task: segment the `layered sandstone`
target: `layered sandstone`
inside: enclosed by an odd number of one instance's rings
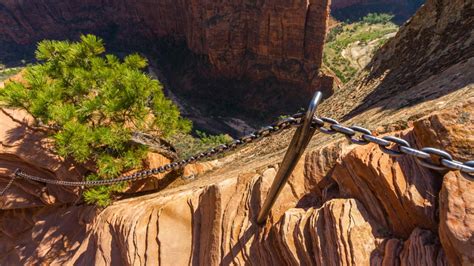
[[[203,56],[211,66],[212,76],[222,78],[248,78],[258,80],[272,77],[297,84],[310,84],[316,79],[320,65],[329,6],[327,0],[257,1],[210,1],[206,0],[194,1],[185,0],[179,1],[72,1],[42,0],[40,1],[7,1],[0,4],[0,43],[4,48],[0,55],[20,49],[16,46],[34,45],[38,41],[46,38],[51,39],[75,38],[80,33],[98,33],[109,41],[117,43],[121,46],[136,47],[146,47],[147,52],[159,48],[158,41],[167,38],[185,42],[188,49],[199,56]]]
[[[467,265],[472,262],[473,234],[469,205],[472,179],[456,172],[450,172],[443,178],[443,174],[422,168],[409,158],[394,159],[380,152],[374,144],[360,147],[337,141],[309,151],[301,160],[279,198],[266,225],[260,226],[255,223],[256,216],[278,168],[274,163],[280,156],[267,158],[249,163],[246,154],[254,154],[258,146],[239,152],[246,167],[231,164],[204,175],[194,182],[153,194],[120,201],[101,211],[90,206],[63,206],[4,210],[2,214],[2,233],[1,249],[5,252],[2,261],[6,264],[34,264],[40,262],[54,264],[72,263],[85,264],[138,264],[159,263],[163,265],[201,264],[206,265],[253,263],[263,265],[288,264],[324,265],[331,264],[357,265],[378,264],[411,264],[446,265],[448,260],[452,263],[463,262]],[[424,127],[432,120],[446,113],[441,113],[421,119],[414,127],[400,132],[400,136],[421,147],[427,145],[416,132],[444,127],[450,133],[457,126],[446,120],[436,127]],[[474,143],[470,136],[450,134],[446,136],[458,143]],[[470,110],[471,103],[467,102],[445,112],[450,115]],[[462,147],[454,145],[453,154],[459,154],[455,159],[465,156],[472,156],[472,151],[463,151]],[[439,218],[435,212],[439,199],[441,207]],[[20,180],[15,186],[25,183]],[[319,156],[326,153],[330,156]]]
[[[474,79],[472,72],[474,61],[474,42],[473,33],[474,17],[472,11],[472,1],[456,0],[451,2],[443,1],[427,1],[409,21],[401,27],[397,34],[376,52],[372,60],[353,82],[337,92],[322,108],[325,114],[347,119],[368,110],[374,110],[374,121],[387,114],[386,111],[413,106],[425,102],[437,99],[445,95],[452,94],[466,86],[472,86]],[[342,103],[339,99],[346,99]],[[337,109],[332,107],[338,105]]]
[[[375,143],[361,146],[351,144],[341,137],[316,134],[279,197],[265,226],[256,225],[255,219],[278,168],[293,131],[289,130],[244,147],[231,155],[208,165],[189,168],[187,172],[196,177],[182,182],[181,186],[169,187],[159,192],[118,201],[103,210],[82,204],[44,203],[16,208],[12,198],[40,198],[42,184],[30,184],[22,179],[14,183],[6,199],[10,200],[0,213],[0,264],[111,264],[115,265],[148,264],[177,265],[186,264],[221,265],[238,264],[271,265],[446,265],[472,265],[474,255],[472,204],[473,177],[456,171],[440,172],[421,167],[411,156],[391,157],[381,152]],[[389,73],[376,79],[370,76],[361,77],[368,82],[358,84],[351,99],[348,86],[324,103],[318,112],[322,115],[341,114],[349,106],[352,111],[359,101],[373,91],[375,95],[387,94],[377,105],[363,111],[344,123],[367,126],[378,135],[395,135],[407,140],[414,148],[433,147],[446,150],[458,161],[474,160],[474,95],[472,71],[474,59],[464,57],[471,53],[471,46],[461,46],[457,38],[446,38],[452,43],[438,44],[441,54],[450,52],[451,46],[459,46],[464,52],[454,52],[449,60],[436,61],[441,55],[434,50],[429,56],[423,52],[411,53],[410,60],[421,64],[416,82],[396,93],[382,91],[389,84],[398,86]],[[430,0],[413,20],[422,24],[408,24],[399,35],[403,36],[409,32],[415,36],[429,29],[422,20],[469,22],[470,16],[455,10],[463,9],[468,2]],[[25,161],[38,166],[27,170],[56,179],[73,178],[69,172],[60,172],[53,169],[68,169],[58,158],[43,164],[31,158],[10,160],[5,155],[22,151],[4,146],[6,135],[0,135],[2,139],[1,163],[8,162],[6,173],[14,164],[25,165]],[[384,62],[373,70],[393,68],[393,72],[402,75],[401,66],[408,64],[396,58],[401,55],[388,52]],[[409,46],[410,41],[397,37],[385,47]],[[32,138],[44,140],[40,133],[29,131],[20,143]],[[433,72],[420,61],[432,57]],[[435,10],[441,16],[432,19],[422,12]],[[36,190],[20,190],[25,185],[35,186]],[[8,180],[6,175],[0,175],[3,185]],[[438,37],[426,36],[434,41]]]
[[[235,119],[244,120],[248,127],[258,127],[280,115],[293,112],[306,104],[306,99],[311,96],[315,88],[323,86],[326,98],[332,94],[332,78],[319,74],[329,8],[328,0],[255,1],[251,0],[237,1],[184,0],[124,1],[41,0],[37,1],[3,1],[0,5],[0,62],[19,62],[23,59],[30,60],[37,42],[44,39],[77,39],[80,34],[90,33],[98,35],[105,40],[107,51],[121,55],[138,52],[148,57],[152,71],[159,72],[159,78],[165,86],[168,95],[175,95],[175,101],[181,103],[183,114],[191,119],[198,128],[214,133],[224,132],[234,136],[243,135],[242,129],[235,128],[232,123]]]

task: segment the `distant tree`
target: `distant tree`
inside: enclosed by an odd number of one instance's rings
[[[371,24],[386,24],[390,22],[394,17],[394,15],[387,13],[370,13],[362,19],[363,24],[364,23]]]
[[[344,28],[344,24],[342,23],[341,23],[332,28],[327,35],[326,42],[331,42],[336,40],[337,35],[338,35],[343,32]]]
[[[136,54],[125,57],[123,61],[113,55],[104,55],[105,48],[102,40],[92,35],[81,36],[80,42],[42,40],[37,47],[36,56],[40,63],[27,67],[25,74],[25,83],[9,83],[0,93],[0,104],[7,106],[25,109],[41,124],[50,126],[53,130],[51,137],[55,140],[56,150],[62,157],[71,157],[80,163],[95,163],[96,171],[88,176],[88,180],[111,178],[119,176],[122,172],[142,166],[146,153],[147,147],[129,141],[134,131],[148,132],[163,137],[167,137],[178,132],[189,132],[192,123],[180,117],[179,109],[164,96],[161,85],[158,80],[153,80],[141,71],[147,66],[147,60]],[[120,190],[124,186],[119,185],[110,187],[98,187],[84,192],[85,201],[103,206],[109,204],[111,192]]]

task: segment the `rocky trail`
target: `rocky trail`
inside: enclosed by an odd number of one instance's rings
[[[121,199],[104,209],[79,203],[80,189],[39,184],[21,180],[13,185],[0,200],[0,264],[96,265],[235,265],[474,265],[474,177],[458,171],[434,171],[421,166],[410,156],[393,157],[383,153],[375,143],[362,146],[351,144],[342,136],[316,133],[274,206],[266,225],[258,226],[255,221],[293,133],[292,129],[248,145],[224,157],[187,166],[183,171],[153,177],[135,184],[128,191],[133,197]],[[474,160],[474,51],[472,1],[428,0],[410,21],[379,51],[357,79],[337,91],[322,103],[316,114],[339,119],[345,125],[359,125],[370,129],[378,136],[390,135],[401,137],[417,148],[433,147],[448,151],[457,161]],[[14,170],[19,167],[31,174],[54,179],[80,181],[84,170],[50,152],[51,145],[40,130],[34,127],[31,118],[17,110],[2,109],[0,115],[0,187],[5,186]],[[151,168],[171,161],[158,154],[150,154],[148,160]]]

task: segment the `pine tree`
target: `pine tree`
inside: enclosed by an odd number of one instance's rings
[[[180,117],[179,109],[169,100],[165,98],[160,82],[152,79],[141,71],[148,65],[146,59],[136,54],[129,55],[122,60],[113,55],[104,55],[105,48],[102,40],[92,35],[81,36],[79,42],[44,40],[37,45],[36,57],[40,63],[28,67],[25,74],[25,83],[9,83],[0,93],[0,103],[5,106],[25,109],[29,113],[42,125],[47,125],[55,129],[52,134],[58,154],[64,157],[72,157],[79,163],[94,162],[97,170],[86,178],[90,180],[116,177],[125,171],[142,166],[146,153],[146,147],[130,142],[133,131],[149,132],[162,137],[168,137],[176,133],[188,132],[191,127],[190,122]],[[106,206],[110,201],[110,192],[122,190],[123,184],[110,187],[100,187],[87,190],[84,195],[87,202]]]

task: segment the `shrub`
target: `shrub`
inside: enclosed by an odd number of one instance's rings
[[[387,13],[370,13],[362,19],[363,24],[364,23],[371,24],[385,24],[389,23],[393,19],[394,15]]]
[[[209,135],[205,133],[200,131],[196,131],[197,138],[189,134],[178,134],[173,136],[168,139],[176,149],[180,159],[183,159],[196,154],[196,153],[204,151],[217,146],[221,144],[225,144],[229,143],[233,140],[230,136],[226,134],[214,135]]]
[[[342,33],[344,28],[343,29],[344,24],[338,24],[330,30],[327,36],[326,41],[326,42],[330,42],[334,41],[339,34]]]
[[[15,75],[21,71],[21,68],[6,68],[2,70],[0,67],[0,81],[6,80],[6,79],[10,78],[10,77]]]
[[[102,40],[92,35],[81,36],[80,42],[56,41],[41,41],[37,47],[36,56],[40,63],[27,67],[25,74],[26,83],[9,83],[0,93],[0,103],[7,106],[24,109],[34,117],[39,124],[50,126],[53,130],[51,136],[55,141],[55,146],[59,155],[72,158],[79,163],[94,163],[97,169],[85,178],[89,180],[118,177],[122,172],[142,166],[146,153],[146,147],[130,141],[133,131],[149,132],[165,138],[178,132],[188,132],[192,126],[189,121],[181,118],[178,108],[164,96],[161,84],[141,71],[147,66],[147,60],[136,54],[130,55],[121,60],[113,55],[104,55],[105,48]],[[109,204],[111,192],[122,190],[123,184],[109,187],[96,187],[85,192],[84,196],[87,203],[96,203],[103,206]]]

